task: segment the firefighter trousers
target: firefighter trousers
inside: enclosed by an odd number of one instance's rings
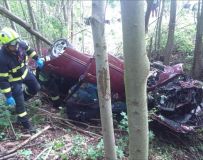
[[[31,98],[40,90],[40,85],[37,80],[33,73],[30,70],[24,80],[16,82],[11,83],[12,94],[16,102],[16,113],[19,115],[17,116],[22,118],[20,119],[23,119],[23,117],[27,117],[27,114],[25,106],[25,101]],[[23,92],[23,84],[25,84],[25,88]]]

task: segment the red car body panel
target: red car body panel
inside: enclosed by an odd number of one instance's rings
[[[85,80],[91,83],[95,83],[96,85],[96,68],[95,59],[93,56],[86,54],[81,53],[71,48],[67,48],[60,56],[45,63],[45,70],[48,72],[52,72],[56,74],[66,78],[70,78],[74,80],[78,80],[83,74]],[[124,78],[124,65],[123,61],[109,54],[108,58],[109,64],[110,77],[112,94],[116,94],[118,99],[124,100],[125,99]]]

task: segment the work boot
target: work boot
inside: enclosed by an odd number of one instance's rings
[[[35,126],[34,128],[27,117],[18,117],[18,123],[20,123],[26,131],[30,132],[32,135],[32,133],[36,133],[36,131]]]

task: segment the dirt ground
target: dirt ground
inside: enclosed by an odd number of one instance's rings
[[[29,111],[35,115],[39,117],[32,117],[33,123],[35,120],[35,126],[37,129],[37,133],[32,135],[28,134],[22,130],[19,126],[13,125],[14,131],[10,127],[3,130],[4,136],[0,141],[0,160],[6,159],[13,160],[43,160],[47,159],[54,160],[64,160],[69,159],[73,160],[86,159],[85,157],[80,157],[84,154],[78,155],[74,154],[74,152],[84,152],[92,145],[96,146],[102,138],[102,134],[101,127],[99,120],[95,120],[89,123],[78,122],[62,118],[61,114],[61,110],[57,110],[47,105],[43,105],[43,107],[39,107],[39,103],[36,108],[32,103],[34,109]],[[153,132],[155,136],[150,142],[149,149],[149,160],[201,160],[203,156],[203,136],[202,131],[188,135],[180,135],[176,133],[172,132],[167,129],[156,125],[155,129],[150,127]],[[116,127],[115,131],[116,139],[126,136],[126,133],[122,132]],[[124,151],[125,155],[123,159],[127,159],[128,155],[128,151],[127,146]]]

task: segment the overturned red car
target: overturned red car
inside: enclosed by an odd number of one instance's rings
[[[99,118],[99,108],[96,81],[96,73],[95,60],[94,56],[82,53],[76,50],[64,39],[57,40],[45,58],[46,61],[44,69],[37,72],[37,77],[46,91],[63,101],[66,107],[69,118],[86,121],[84,120],[95,118]],[[150,117],[155,121],[167,127],[176,132],[185,133],[194,131],[198,128],[201,128],[203,123],[203,104],[202,100],[203,94],[203,87],[202,83],[191,78],[184,74],[181,63],[173,66],[165,66],[160,63],[154,62],[151,66],[150,72],[147,83],[148,101],[148,110],[155,110]],[[112,96],[112,110],[116,117],[120,118],[120,112],[126,112],[124,82],[124,62],[116,57],[109,55],[109,65]],[[41,79],[46,79],[48,83],[43,83]]]

